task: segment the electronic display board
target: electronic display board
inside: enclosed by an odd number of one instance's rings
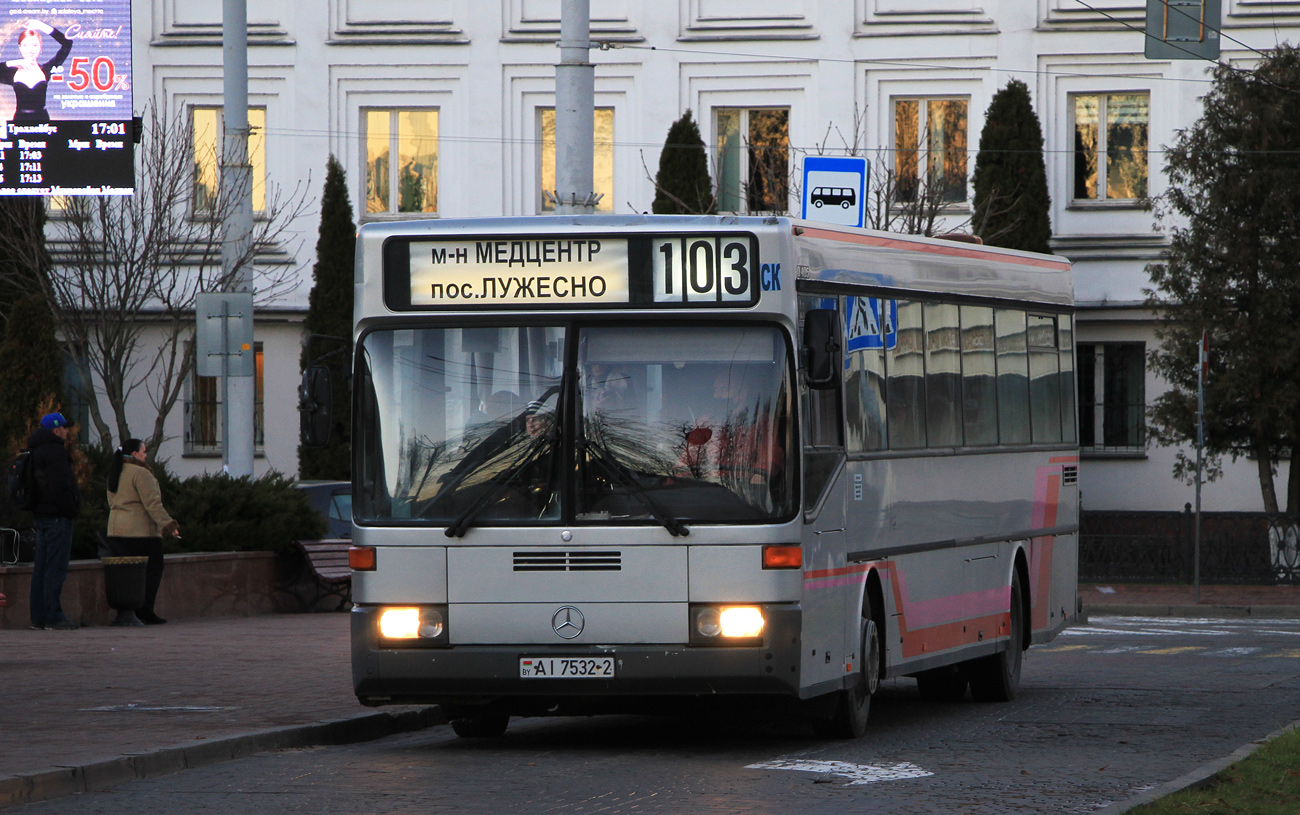
[[[130,0],[0,0],[0,195],[128,195],[134,193]]]

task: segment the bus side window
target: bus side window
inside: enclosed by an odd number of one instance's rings
[[[1000,444],[1027,444],[1030,440],[1029,389],[1025,317],[1023,312],[1006,309],[999,309],[995,312],[998,395],[998,415]]]
[[[889,447],[896,450],[926,447],[924,338],[923,331],[923,305],[918,302],[899,301],[897,308],[898,321],[896,346],[887,355],[888,382],[887,386],[889,426]]]
[[[962,395],[965,444],[971,446],[997,445],[998,440],[997,411],[997,388],[993,317],[993,309],[988,307],[962,305],[961,310]]]
[[[1075,442],[1076,436],[1074,354],[1072,319],[1070,315],[1060,315],[1059,319],[1060,353],[1060,383],[1062,424],[1064,441]]]
[[[1061,402],[1057,320],[1056,316],[1028,315],[1029,371],[1032,435],[1034,443],[1049,443],[1062,441]]]

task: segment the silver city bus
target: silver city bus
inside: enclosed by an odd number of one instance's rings
[[[1076,616],[1078,506],[1071,270],[1062,258],[773,217],[594,216],[421,221],[365,225],[358,233],[355,324],[352,668],[356,695],[366,705],[438,703],[461,736],[500,735],[511,716],[642,710],[723,695],[793,701],[823,735],[860,736],[881,678],[912,675],[929,699],[1008,700],[1016,693],[1025,648],[1051,639]]]

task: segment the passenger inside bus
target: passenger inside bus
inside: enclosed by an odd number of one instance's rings
[[[770,509],[772,500],[766,486],[784,470],[785,454],[777,429],[773,427],[771,406],[762,404],[756,394],[764,394],[770,399],[771,388],[767,386],[764,366],[752,364],[737,364],[723,366],[714,374],[711,389],[714,404],[685,425],[682,450],[677,460],[675,473],[680,476],[707,480],[722,484],[761,508]]]

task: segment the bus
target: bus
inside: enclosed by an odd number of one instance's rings
[[[630,215],[429,220],[364,224],[357,242],[353,384],[352,664],[355,694],[363,705],[438,704],[462,737],[500,736],[512,717],[678,709],[725,698],[805,715],[820,736],[851,738],[862,735],[873,695],[884,678],[913,677],[928,700],[1012,700],[1029,645],[1049,641],[1077,617],[1078,466],[1071,268],[1065,258],[776,217]]]

